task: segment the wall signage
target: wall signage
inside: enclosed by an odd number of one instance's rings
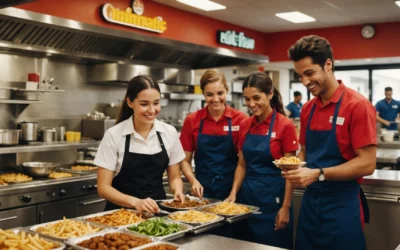
[[[217,33],[217,42],[221,44],[237,47],[252,50],[254,50],[255,46],[255,40],[249,37],[246,37],[244,33],[243,32],[229,31],[231,30],[226,31],[218,30]]]
[[[120,10],[119,8],[115,8],[112,4],[108,3],[104,4],[101,12],[105,20],[109,22],[145,30],[158,33],[163,33],[167,28],[167,22],[163,20],[161,16],[153,17],[147,17],[142,15],[144,12],[144,5],[143,0],[134,0],[131,7],[128,7],[124,10]]]

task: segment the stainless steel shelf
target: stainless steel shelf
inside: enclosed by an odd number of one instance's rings
[[[43,102],[41,101],[37,101],[21,100],[0,100],[0,103],[7,104],[38,104]]]
[[[0,147],[0,154],[20,153],[27,152],[34,152],[55,151],[59,151],[71,149],[78,149],[91,147],[95,147],[99,146],[100,142],[101,141],[92,141],[88,142],[63,142],[45,143],[34,145],[20,145],[8,147]]]
[[[15,89],[16,92],[48,92],[61,93],[65,92],[65,90],[59,89]]]

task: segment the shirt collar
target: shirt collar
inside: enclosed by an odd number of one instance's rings
[[[258,126],[264,123],[266,124],[270,124],[272,119],[272,116],[274,112],[276,110],[272,110],[274,111],[272,112],[267,116],[265,120],[260,123],[258,123],[257,118],[257,117],[253,115],[252,118],[252,123],[257,126]]]
[[[223,115],[221,116],[229,118],[231,119],[232,117],[232,108],[230,106],[226,105],[225,104],[225,109]],[[208,108],[206,105],[205,109],[205,113],[204,111],[201,117],[201,119],[205,119],[206,118],[211,117],[208,110]]]
[[[345,86],[341,80],[338,80],[339,86],[335,91],[333,95],[329,101],[324,105],[322,104],[322,100],[320,96],[317,97],[317,101],[316,102],[319,107],[322,107],[328,105],[330,103],[338,103],[346,87]]]
[[[137,133],[134,128],[133,123],[133,116],[131,116],[131,117],[123,121],[122,128],[122,135],[125,136],[130,134]],[[165,133],[166,131],[164,127],[159,120],[155,119],[149,135],[155,133],[156,131],[158,132]]]

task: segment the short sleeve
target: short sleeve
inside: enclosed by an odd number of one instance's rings
[[[289,123],[285,128],[282,134],[283,136],[282,142],[283,148],[283,153],[287,153],[298,150],[299,148],[298,140],[297,136],[296,129],[293,123]]]
[[[349,126],[350,132],[350,140],[354,151],[363,147],[370,145],[377,145],[376,132],[376,112],[372,105],[366,101],[364,102],[359,102],[355,104],[351,111],[352,115],[351,122]]]
[[[191,126],[189,117],[187,117],[184,122],[181,132],[180,137],[180,141],[184,151],[191,152],[193,152],[195,148],[194,146],[195,142],[195,141],[192,134],[192,126]]]
[[[382,108],[380,104],[380,102],[376,102],[378,103],[375,105],[376,112],[379,113],[381,112]]]
[[[98,166],[115,172],[116,168],[118,159],[118,149],[117,145],[118,145],[115,140],[116,138],[113,137],[109,129],[105,133],[103,138],[100,144],[93,163]]]
[[[177,133],[175,129],[175,131],[173,137],[173,145],[172,145],[169,157],[169,166],[177,164],[181,162],[186,156],[186,155],[180,141]]]

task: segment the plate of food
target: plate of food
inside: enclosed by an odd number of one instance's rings
[[[56,250],[63,250],[66,246],[61,242],[54,241],[49,239],[45,239],[41,237],[37,234],[29,232],[25,232],[24,230],[18,228],[18,229],[9,230],[5,230],[0,229],[0,236],[2,239],[0,243],[1,249],[34,249],[51,250],[49,249]]]
[[[300,159],[294,156],[291,157],[283,157],[272,162],[277,166],[277,167],[283,170],[294,170],[305,165],[307,163],[300,160]]]
[[[226,217],[235,216],[252,213],[259,210],[259,208],[253,206],[236,203],[233,203],[224,201],[220,203],[209,206],[202,208],[202,210],[211,213]]]
[[[163,200],[159,201],[159,206],[168,210],[187,210],[197,208],[213,203],[217,202],[216,201],[205,198],[201,199],[197,197],[191,197],[187,196],[186,195],[184,203],[178,200],[171,199]]]
[[[179,222],[186,223],[193,225],[206,224],[218,222],[224,220],[224,218],[220,216],[213,213],[210,213],[202,211],[193,210],[190,210],[186,211],[179,211],[172,213],[169,214],[168,217],[171,220]]]
[[[5,173],[0,175],[0,180],[1,180],[8,183],[18,183],[32,181],[33,178],[29,176],[22,173]]]

